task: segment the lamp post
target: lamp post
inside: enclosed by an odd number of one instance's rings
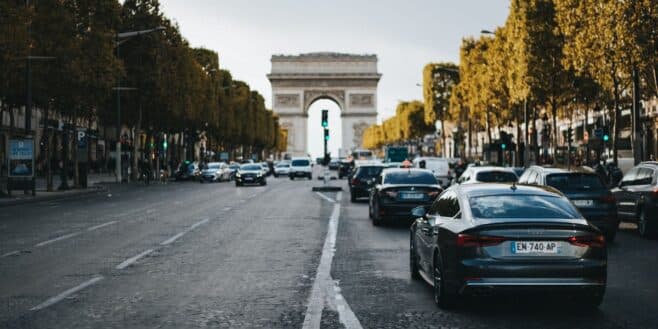
[[[116,166],[115,170],[117,182],[122,183],[121,151],[121,143],[120,139],[121,125],[121,90],[134,90],[134,88],[121,88],[121,77],[119,76],[117,80],[117,87],[112,89],[117,90],[117,120],[116,143]],[[160,26],[155,28],[151,29],[118,33],[115,36],[115,40],[116,54],[117,58],[120,58],[120,45],[133,37],[164,30],[166,27]]]

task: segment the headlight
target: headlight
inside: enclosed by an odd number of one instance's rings
[[[241,177],[241,176],[240,172],[237,172],[235,176],[237,177]]]
[[[262,173],[258,173],[257,176],[257,177],[261,177],[262,175]]]

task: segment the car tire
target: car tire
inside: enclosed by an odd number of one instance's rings
[[[410,235],[410,276],[412,280],[420,280],[421,278],[419,271],[418,260],[418,258],[417,253],[415,249],[414,236],[414,232],[412,231]]]
[[[443,274],[443,266],[440,258],[438,254],[435,254],[433,258],[432,271],[433,289],[434,301],[437,306],[442,309],[450,309],[455,307],[457,303],[457,295],[448,292],[445,288],[445,282]]]
[[[275,178],[278,178],[278,174],[274,173],[276,174],[273,174]]]
[[[599,292],[594,292],[587,294],[576,300],[576,306],[582,309],[588,311],[586,310],[592,311],[598,309],[602,302],[604,297],[604,290]]]
[[[351,191],[350,193],[350,200],[353,204],[354,203],[357,201],[356,195],[354,195]]]
[[[265,180],[264,180],[259,184],[262,186],[268,185],[267,184]]]
[[[242,185],[240,183],[236,182],[235,185],[236,187],[240,187]]]
[[[605,238],[607,243],[613,243],[615,239],[617,233],[617,229],[614,229],[606,233]]]
[[[294,176],[290,176],[290,180],[294,180]]]
[[[656,231],[654,223],[646,216],[646,213],[643,208],[639,213],[638,216],[638,231],[641,236],[645,238],[651,238],[655,236]]]
[[[372,224],[375,226],[379,226],[381,225],[383,221],[381,217],[380,216],[378,207],[375,207],[373,206]]]

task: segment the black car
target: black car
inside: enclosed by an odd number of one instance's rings
[[[267,184],[262,165],[258,163],[254,164],[247,164],[241,165],[235,175],[235,182],[236,186],[242,186],[246,184],[258,184],[262,186]]]
[[[350,192],[350,198],[351,202],[356,202],[358,198],[365,197],[369,197],[369,189],[375,184],[375,178],[379,176],[385,167],[380,164],[370,164],[356,167],[353,172],[349,181],[348,181]]]
[[[526,184],[533,184],[553,187],[569,198],[585,218],[604,232],[608,241],[611,242],[615,239],[619,224],[617,209],[616,199],[612,192],[607,188],[598,175],[592,172],[577,172],[554,168],[547,168],[536,166],[532,166],[526,170],[519,180],[519,183]]]
[[[424,169],[385,169],[377,179],[377,183],[371,191],[370,195],[369,210],[369,215],[374,225],[379,225],[388,220],[395,221],[408,221],[412,220],[411,210],[418,206],[430,206],[442,190],[432,172]]]
[[[338,169],[340,165],[340,160],[336,159],[332,159],[329,163],[328,166],[329,170],[338,170]]]
[[[412,225],[410,235],[410,272],[413,279],[423,279],[433,286],[435,303],[442,308],[455,306],[461,296],[503,293],[526,293],[531,298],[541,299],[551,293],[563,298],[568,296],[581,307],[599,307],[605,292],[607,276],[607,249],[604,235],[583,217],[566,197],[549,187],[486,183],[480,184],[455,185],[441,194],[429,209],[420,206],[412,211],[418,217]]]
[[[354,162],[352,161],[346,161],[344,160],[339,163],[338,172],[338,178],[341,179],[349,176],[354,166]]]
[[[622,220],[637,222],[640,235],[644,237],[654,237],[658,235],[658,162],[644,162],[630,170],[624,175],[621,181],[612,191],[617,201],[617,209],[619,217]]]

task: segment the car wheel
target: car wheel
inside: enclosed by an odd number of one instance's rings
[[[350,200],[353,204],[354,203],[357,201],[356,195],[351,192],[350,195]]]
[[[260,185],[263,186],[267,185],[266,181],[264,180],[263,180]]]
[[[290,176],[290,180],[294,180],[294,176]]]
[[[379,209],[378,205],[376,208],[373,204],[373,209],[372,224],[375,226],[380,226],[382,223],[382,219],[379,213]]]
[[[596,291],[581,297],[576,300],[576,305],[581,308],[585,310],[594,310],[598,308],[602,302],[604,297],[604,291]]]
[[[278,174],[274,173],[276,174],[273,174],[275,178],[278,178]]]
[[[454,307],[456,303],[457,296],[446,291],[442,265],[440,258],[438,254],[434,256],[433,265],[433,276],[432,274],[433,282],[433,291],[435,304],[442,309],[449,309]]]
[[[617,229],[614,229],[610,231],[605,235],[606,242],[609,243],[613,243],[615,239],[617,231]]]
[[[413,280],[419,280],[421,277],[419,271],[418,262],[418,258],[417,253],[415,249],[414,236],[414,232],[412,231],[410,235],[410,275]]]
[[[639,214],[638,223],[638,231],[641,236],[647,238],[653,237],[655,232],[653,225],[649,219],[648,219],[644,210],[642,209]]]

